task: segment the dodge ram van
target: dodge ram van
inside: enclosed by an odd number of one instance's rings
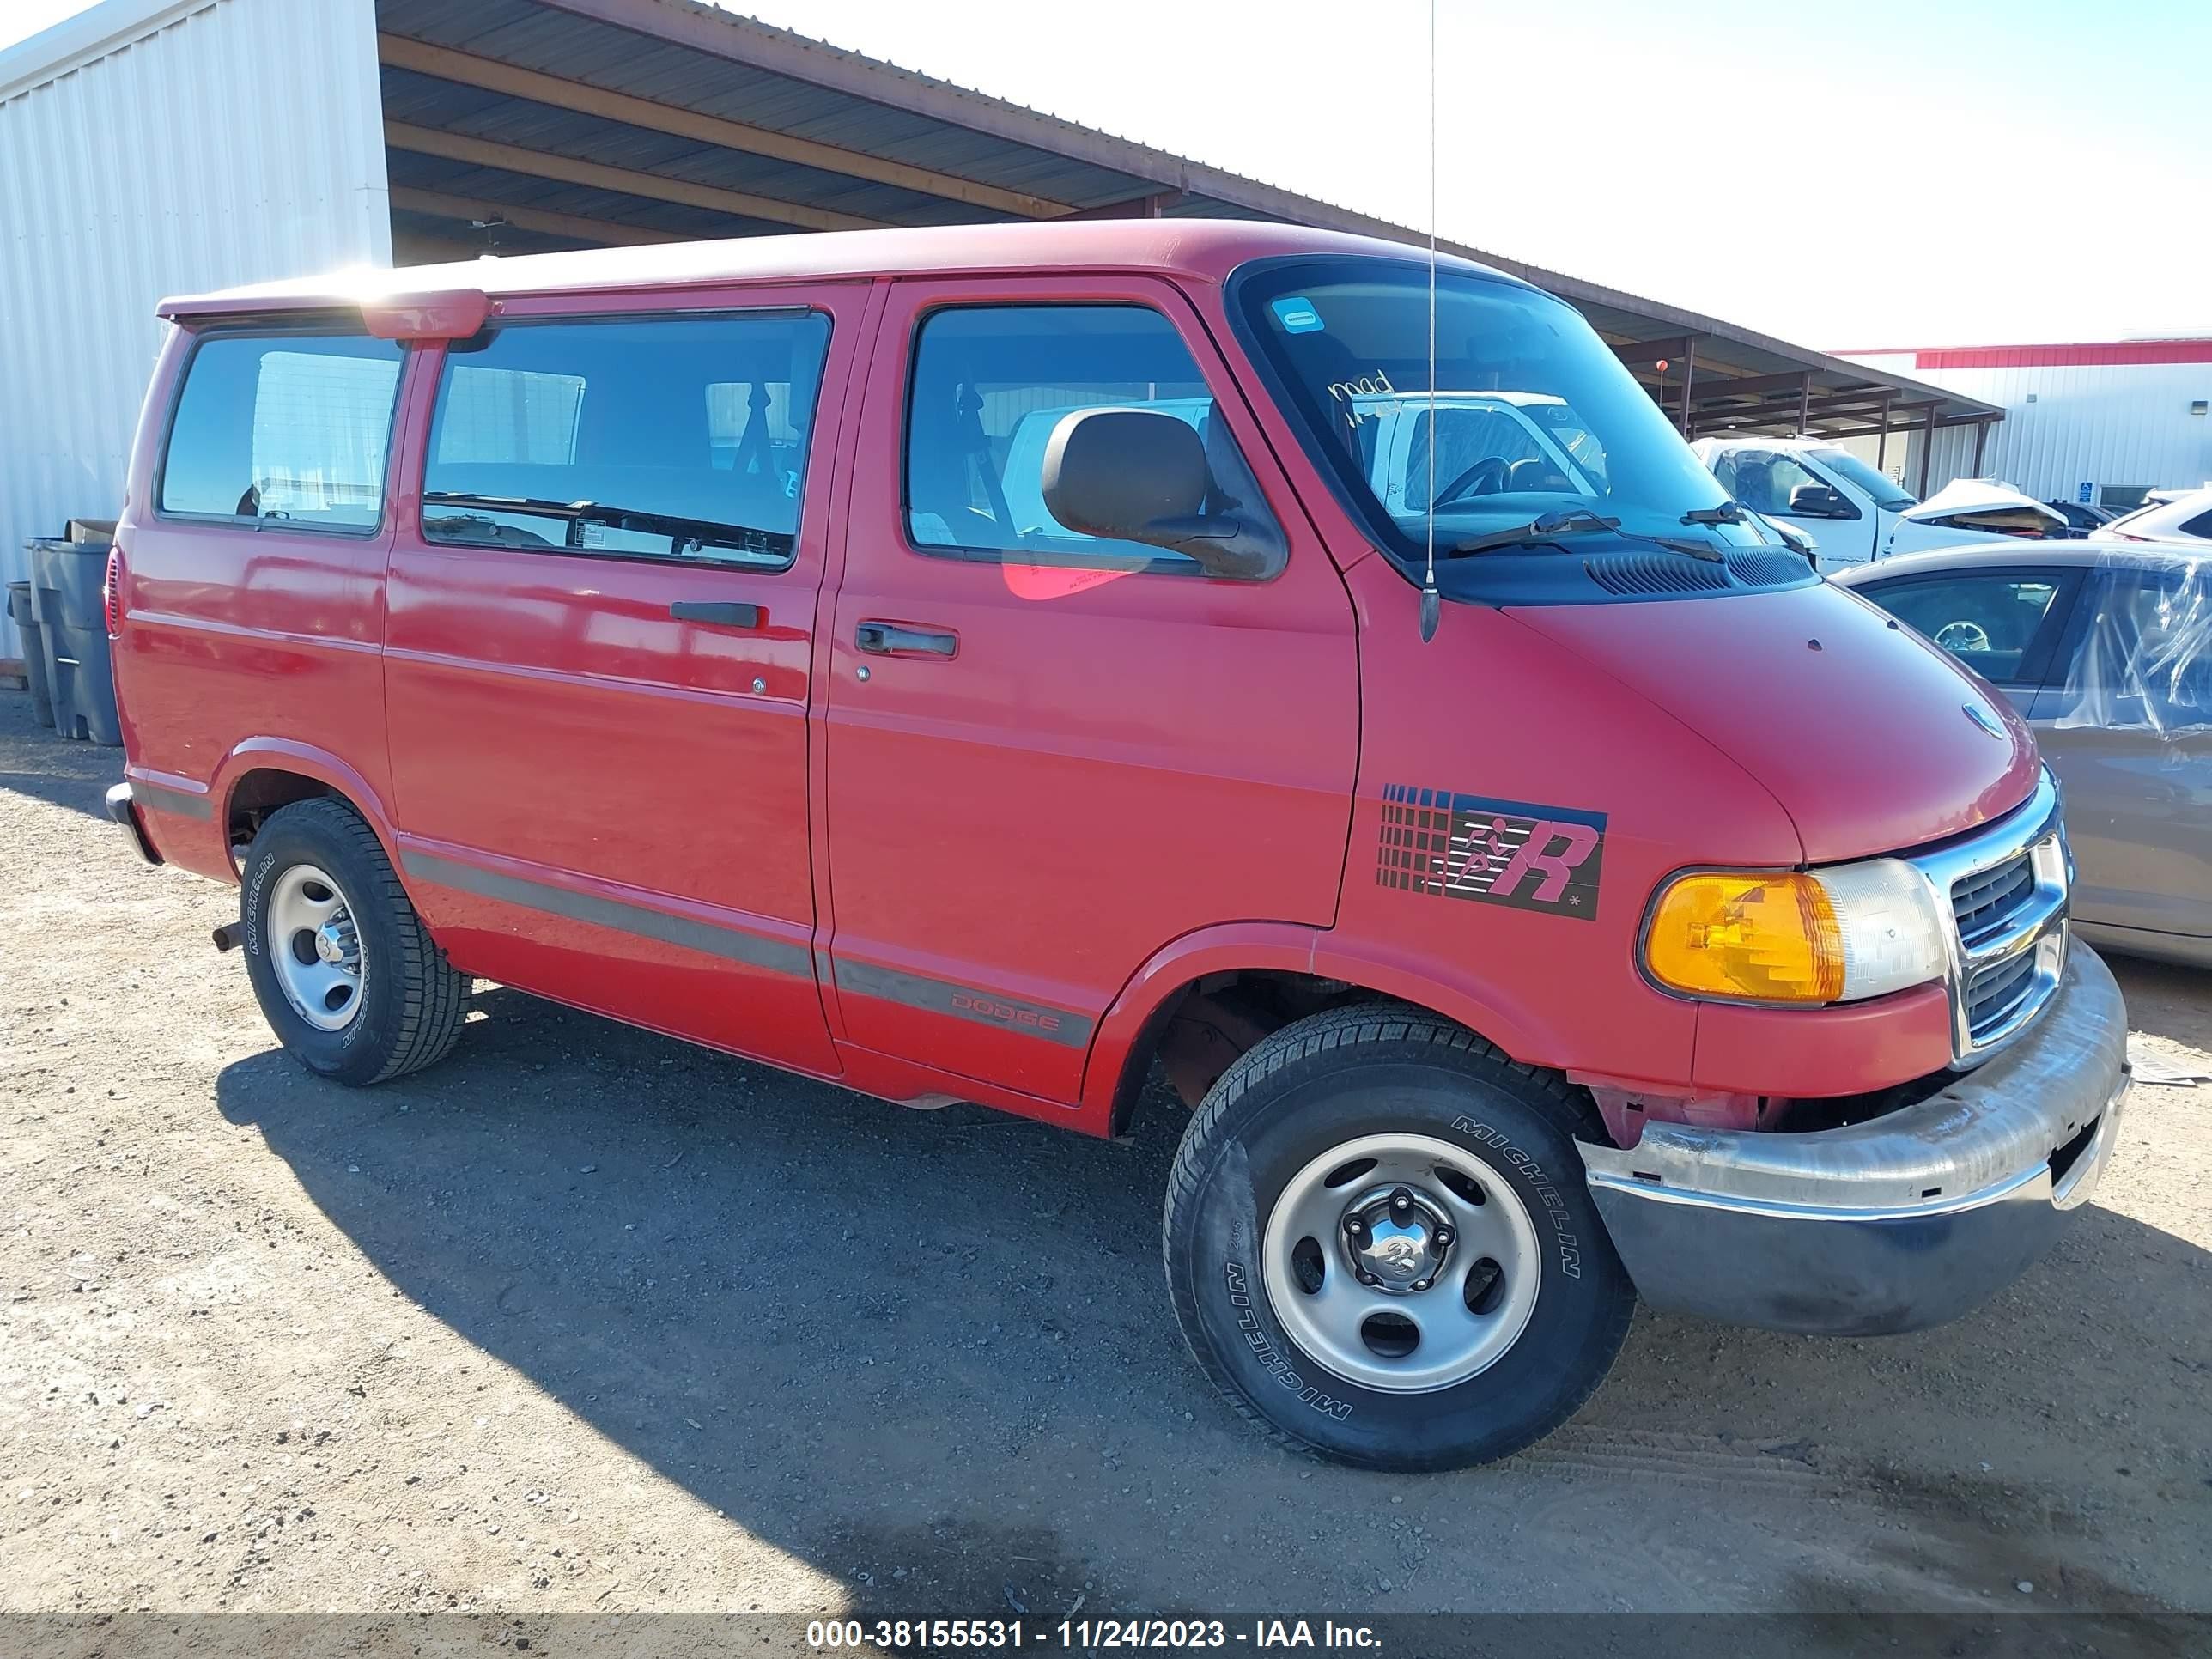
[[[917,1108],[971,1101],[1102,1136],[1123,1132],[1148,1079],[1164,1076],[1193,1109],[1164,1196],[1168,1298],[1198,1360],[1237,1407],[1288,1440],[1365,1466],[1431,1468],[1500,1457],[1563,1422],[1605,1377],[1639,1294],[1654,1306],[1799,1332],[1897,1332],[1962,1314],[2027,1268],[2100,1178],[2125,1087],[2124,1009],[2108,970],[2067,933],[2070,864],[2056,787],[2004,698],[1807,564],[1733,501],[1578,313],[1525,283],[1457,259],[1429,268],[1397,245],[1277,226],[1166,221],[873,232],[550,255],[344,276],[174,299],[131,468],[107,595],[128,754],[109,808],[147,856],[240,887],[235,945],[277,1039],[307,1070],[346,1085],[398,1078],[447,1053],[479,977]]]

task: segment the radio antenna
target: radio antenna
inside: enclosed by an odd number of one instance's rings
[[[1425,643],[1433,639],[1440,623],[1441,600],[1436,580],[1435,510],[1438,485],[1437,471],[1437,0],[1429,0],[1428,70],[1429,160],[1428,289],[1427,300],[1428,368],[1426,563],[1419,607],[1419,635]]]

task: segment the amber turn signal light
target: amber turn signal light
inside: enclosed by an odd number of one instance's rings
[[[1839,1000],[1844,988],[1845,961],[1842,934],[1834,908],[1819,880],[1801,872],[1695,873],[1679,878],[1665,890],[1655,908],[1645,941],[1646,964],[1660,984],[1689,995],[1780,1003],[1824,1004]]]

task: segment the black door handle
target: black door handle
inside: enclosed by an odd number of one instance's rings
[[[885,622],[868,621],[858,624],[854,639],[859,650],[874,654],[925,654],[950,658],[955,654],[958,636],[953,632],[910,629]]]
[[[757,605],[744,603],[679,600],[671,603],[670,614],[672,619],[750,629],[759,627],[762,620],[762,608]]]

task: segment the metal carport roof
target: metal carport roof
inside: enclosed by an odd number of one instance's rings
[[[1425,245],[1422,234],[687,0],[375,0],[394,244],[402,258],[889,225],[940,224],[1068,216],[1203,216],[1279,220]],[[1449,250],[1519,275],[1575,303],[1691,435],[1736,430],[1858,435],[1911,425],[1924,429],[2002,419],[1997,407],[1690,312],[1451,242]]]

